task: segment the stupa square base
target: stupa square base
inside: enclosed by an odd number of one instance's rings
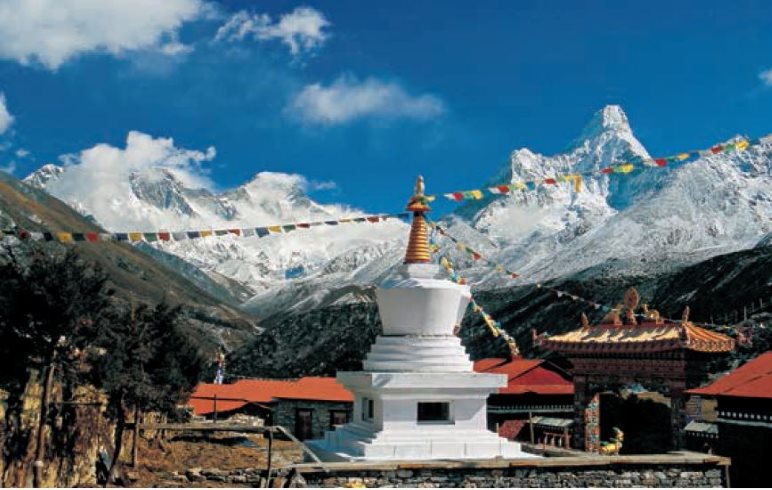
[[[355,395],[354,421],[326,433],[324,439],[308,441],[308,446],[322,459],[328,461],[434,460],[441,459],[521,458],[536,457],[522,451],[519,443],[508,441],[487,429],[486,402],[488,395],[506,382],[505,376],[468,372],[464,373],[392,372],[340,372],[337,379]],[[443,420],[420,420],[417,407],[422,403],[447,405],[447,413]]]

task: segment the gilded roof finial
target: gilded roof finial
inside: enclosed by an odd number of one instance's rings
[[[428,263],[432,260],[428,241],[428,231],[424,213],[430,211],[428,204],[430,200],[425,197],[424,193],[425,189],[424,184],[423,177],[419,175],[414,188],[414,195],[410,198],[406,211],[413,211],[413,218],[404,262],[405,264],[420,263]]]
[[[424,195],[425,187],[423,178],[420,174],[417,178],[416,183],[414,189],[414,196],[419,197]]]
[[[580,317],[581,325],[582,328],[589,328],[589,322],[588,318],[585,313],[582,312]]]

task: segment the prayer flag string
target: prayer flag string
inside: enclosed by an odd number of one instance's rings
[[[0,231],[0,239],[5,235],[14,236],[20,240],[45,241],[54,241],[62,243],[87,242],[127,242],[131,243],[144,242],[148,243],[173,241],[177,242],[210,237],[218,237],[229,236],[241,238],[254,237],[262,238],[271,235],[284,234],[300,230],[318,227],[365,223],[371,224],[385,222],[392,219],[410,219],[411,213],[404,212],[393,214],[382,214],[322,221],[293,223],[260,227],[215,229],[171,232],[167,231],[139,232],[83,232],[61,231],[33,231],[20,228],[9,229]]]
[[[559,175],[528,181],[522,181],[495,185],[484,188],[443,193],[443,197],[458,202],[469,200],[480,200],[489,195],[503,195],[518,191],[534,190],[537,186],[554,185],[567,182],[571,184],[575,192],[581,192],[584,178],[600,175],[607,175],[611,174],[620,175],[630,174],[637,170],[663,168],[674,163],[687,163],[718,154],[744,151],[751,147],[772,143],[772,134],[763,137],[752,139],[740,139],[728,143],[716,144],[708,149],[688,151],[665,157],[638,159],[584,172]],[[431,199],[435,196],[426,196]]]

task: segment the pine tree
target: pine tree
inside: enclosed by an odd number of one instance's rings
[[[194,346],[182,333],[177,325],[180,309],[162,303],[153,308],[143,304],[126,311],[115,313],[115,317],[102,329],[98,343],[104,352],[99,359],[93,359],[98,381],[108,395],[108,414],[116,423],[115,443],[110,478],[114,476],[116,465],[121,452],[123,436],[129,411],[156,411],[162,413],[173,413],[177,406],[184,401],[195,386],[203,370],[204,358]]]
[[[43,461],[45,455],[45,429],[49,415],[49,398],[55,376],[69,378],[75,376],[84,358],[84,352],[94,337],[97,325],[109,307],[111,291],[106,288],[107,276],[99,267],[82,261],[73,249],[53,250],[32,244],[22,247],[7,246],[2,257],[6,260],[0,267],[0,358],[4,364],[0,372],[0,384],[20,390],[23,385],[28,366],[41,370],[43,381],[34,465],[34,485],[39,487],[42,481]]]

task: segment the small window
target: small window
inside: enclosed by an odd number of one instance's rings
[[[450,402],[419,402],[417,406],[417,422],[450,422]]]
[[[346,424],[348,421],[348,416],[349,412],[345,410],[332,410],[328,413],[330,413],[330,422],[329,427],[331,430],[338,426]]]
[[[374,416],[374,400],[369,398],[364,397],[366,398],[362,398],[362,421],[371,421]]]

